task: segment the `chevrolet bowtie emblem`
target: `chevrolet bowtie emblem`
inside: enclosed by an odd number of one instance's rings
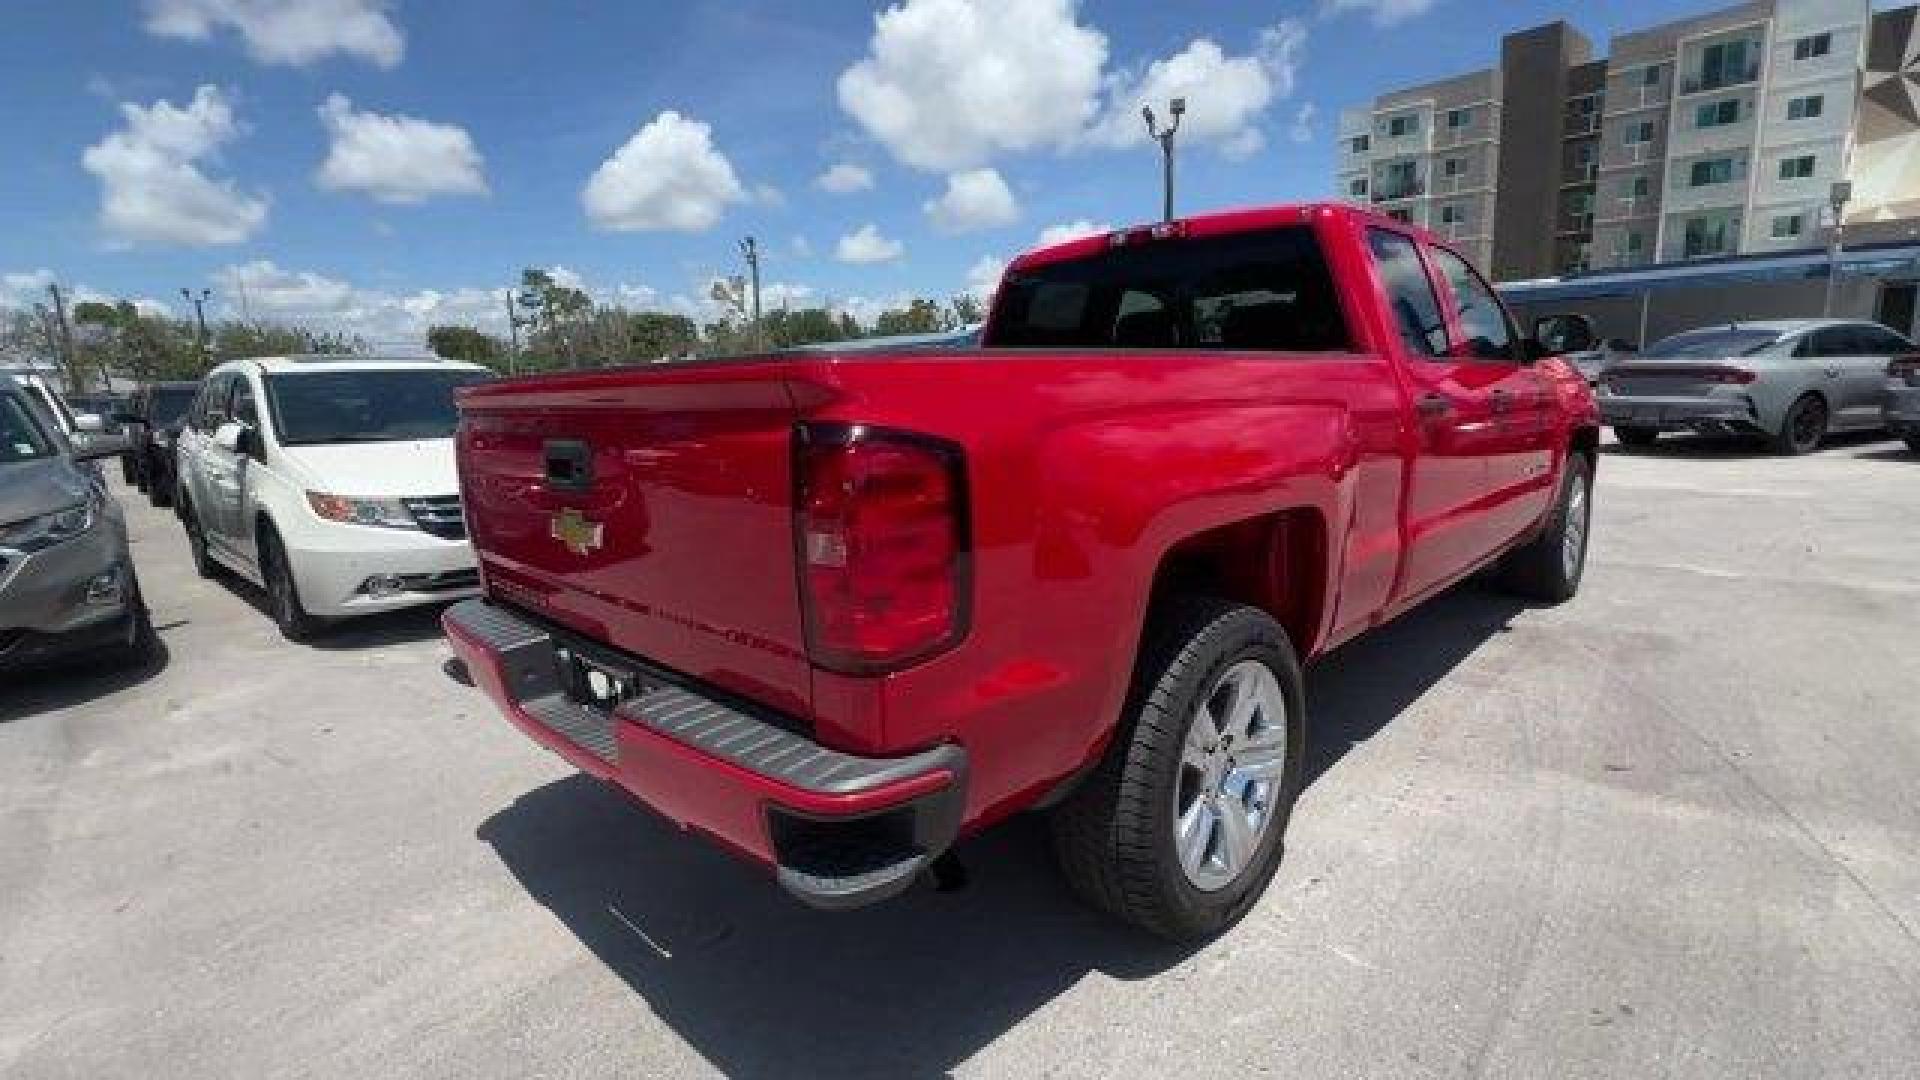
[[[550,534],[572,553],[583,556],[603,546],[603,523],[588,520],[578,509],[568,508],[555,515],[550,525]]]

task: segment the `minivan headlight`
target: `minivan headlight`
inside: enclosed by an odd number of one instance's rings
[[[41,550],[84,535],[94,527],[99,513],[99,494],[90,492],[85,502],[69,508],[6,525],[0,525],[0,547],[29,552]]]
[[[324,520],[365,526],[404,529],[418,529],[418,524],[408,509],[398,500],[386,499],[360,499],[320,492],[307,491],[307,499],[314,512]]]

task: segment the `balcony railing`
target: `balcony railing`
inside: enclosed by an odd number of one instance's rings
[[[1591,233],[1593,224],[1593,213],[1563,213],[1559,216],[1557,232],[1561,234],[1586,234]]]
[[[1682,93],[1689,94],[1708,92],[1756,81],[1759,74],[1759,64],[1755,62],[1732,70],[1710,73],[1704,72],[1687,76],[1682,82]]]
[[[1389,183],[1379,186],[1374,190],[1372,198],[1375,203],[1380,203],[1420,197],[1425,194],[1425,184],[1418,180],[1405,182]]]
[[[1562,187],[1589,185],[1595,182],[1597,174],[1597,164],[1590,162],[1583,164],[1569,164],[1564,167],[1561,182]]]
[[[1599,111],[1592,112],[1569,112],[1563,116],[1563,128],[1565,136],[1574,137],[1600,132],[1602,124],[1602,117]]]

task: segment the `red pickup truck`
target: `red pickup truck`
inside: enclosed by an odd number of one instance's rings
[[[1568,316],[1524,336],[1469,262],[1425,232],[1348,206],[1307,205],[1214,214],[1095,236],[1029,253],[1009,265],[977,350],[783,354],[507,380],[461,391],[458,466],[485,596],[450,608],[443,622],[462,667],[530,737],[675,821],[771,868],[787,891],[821,908],[853,907],[903,891],[957,839],[1023,810],[1049,810],[1063,872],[1086,898],[1150,930],[1183,939],[1219,932],[1253,905],[1278,865],[1285,820],[1300,788],[1306,731],[1301,665],[1495,562],[1514,589],[1548,603],[1573,596],[1584,567],[1599,421],[1584,378],[1550,354],[1587,347],[1591,328]]]

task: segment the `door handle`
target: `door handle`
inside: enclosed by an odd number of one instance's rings
[[[1449,414],[1453,408],[1451,401],[1444,396],[1436,393],[1429,393],[1419,398],[1416,404],[1417,410],[1422,417],[1429,418],[1435,418]]]

